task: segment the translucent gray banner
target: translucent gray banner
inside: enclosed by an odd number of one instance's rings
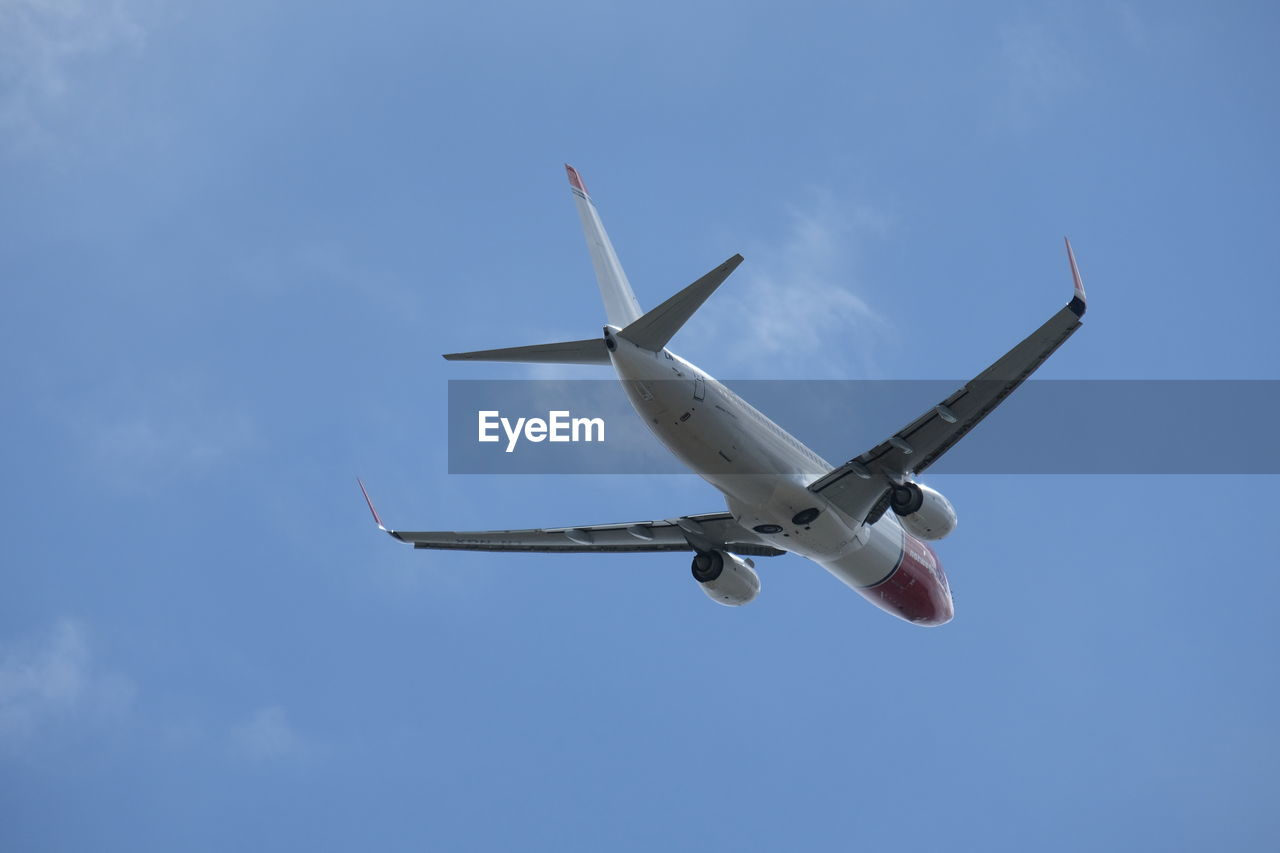
[[[1280,474],[1280,448],[1274,438],[1280,418],[1280,380],[1035,380],[1026,382],[928,469],[934,474]],[[611,380],[451,380],[448,385],[449,473],[478,474],[686,474],[690,472],[661,445],[631,405],[618,381]],[[725,380],[724,385],[835,466],[870,450],[953,394],[965,382],[936,380]],[[714,406],[713,392],[695,405]]]

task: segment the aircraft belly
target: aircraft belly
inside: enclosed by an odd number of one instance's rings
[[[651,430],[673,454],[724,494],[730,511],[739,523],[758,534],[760,541],[813,560],[879,608],[905,620],[924,625],[941,625],[952,618],[952,602],[945,575],[929,546],[906,533],[896,517],[888,513],[872,525],[856,525],[806,488],[814,475],[804,470],[811,462],[771,430],[747,429],[728,396],[721,396],[716,385],[698,381],[702,375],[685,361],[628,351],[623,341],[613,359],[632,405]]]
[[[901,562],[903,551],[904,532],[895,518],[887,515],[873,525],[863,525],[867,533],[866,544],[862,547],[828,559],[817,558],[823,567],[847,585],[856,589],[873,586],[889,577]]]
[[[760,469],[760,459],[742,446],[740,432],[735,428],[731,419],[705,399],[697,399],[694,393],[695,381],[647,380],[637,378],[624,383],[629,399],[650,430],[682,463],[714,484],[720,478],[739,474],[745,470]]]

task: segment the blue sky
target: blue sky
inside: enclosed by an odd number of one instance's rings
[[[443,436],[447,379],[542,375],[518,366],[445,364],[439,352],[590,336],[603,317],[561,163],[582,169],[643,305],[651,306],[738,250],[748,260],[672,345],[720,378],[962,378],[976,373],[1070,295],[1060,236],[1071,235],[1092,297],[1087,324],[1042,371],[1060,378],[1276,378],[1277,20],[1272,4],[750,3],[351,4],[13,0],[0,6],[0,261],[4,274],[4,595],[0,597],[0,847],[7,850],[335,849],[1257,849],[1276,838],[1278,770],[1273,477],[932,477],[960,511],[960,529],[937,549],[957,591],[957,620],[921,631],[876,611],[813,565],[789,556],[763,564],[761,599],[738,611],[715,607],[693,585],[684,556],[564,557],[412,553],[376,533],[353,481],[365,476],[389,524],[422,528],[513,527],[620,521],[720,509],[719,495],[693,477],[448,477]],[[1224,422],[1222,444],[1186,452],[1241,453]]]

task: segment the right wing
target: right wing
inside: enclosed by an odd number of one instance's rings
[[[566,553],[605,553],[683,551],[719,549],[745,556],[775,556],[786,552],[760,543],[727,512],[686,516],[676,519],[558,528],[482,531],[438,531],[416,532],[390,530],[383,525],[362,483],[361,488],[377,526],[399,541],[412,544],[416,549]]]
[[[890,486],[921,473],[986,417],[1079,328],[1086,308],[1085,293],[1069,240],[1066,245],[1075,289],[1073,299],[1030,335],[972,380],[882,443],[828,473],[808,487],[810,491],[821,494],[852,519],[873,522],[887,509]]]

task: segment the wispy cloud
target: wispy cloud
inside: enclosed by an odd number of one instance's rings
[[[1000,29],[1000,54],[1006,85],[999,107],[999,120],[1015,129],[1023,129],[1031,125],[1061,96],[1080,87],[1084,81],[1084,74],[1069,50],[1061,29],[1042,21],[1023,20]]]
[[[72,428],[84,445],[96,472],[111,484],[126,491],[142,490],[177,479],[201,476],[256,444],[259,434],[253,417],[226,401],[219,401],[193,377],[156,381],[126,392],[114,387],[102,389],[78,408]]]
[[[310,750],[290,723],[284,709],[278,705],[270,705],[258,709],[244,722],[232,729],[231,738],[235,750],[242,755],[257,761],[271,761],[306,756]]]
[[[47,728],[72,719],[99,721],[118,718],[132,707],[135,691],[133,683],[122,676],[102,671],[94,662],[86,632],[78,622],[64,619],[55,624],[44,636],[0,645],[0,743],[12,745],[28,742]]]
[[[859,258],[868,242],[883,239],[893,224],[887,215],[868,205],[838,201],[828,194],[815,192],[808,206],[789,208],[781,241],[757,245],[735,277],[716,295],[717,305],[705,312],[712,321],[712,333],[700,346],[700,350],[712,349],[718,375],[745,377],[765,371],[770,379],[786,374],[809,377],[850,374],[850,360],[863,375],[875,374],[876,354],[891,335],[889,323],[860,295]]]
[[[420,284],[406,281],[401,275],[356,255],[349,246],[338,240],[313,239],[296,241],[236,257],[233,280],[258,293],[274,296],[296,294],[303,299],[316,299],[329,292],[375,301],[392,317],[406,324],[416,324],[423,321],[424,307],[423,291]]]
[[[1149,36],[1149,25],[1130,3],[1123,3],[1118,6],[1116,11],[1119,16],[1121,31],[1132,46],[1139,48],[1147,47]]]
[[[236,450],[248,444],[253,434],[252,422],[243,414],[219,412],[206,419],[190,419],[181,414],[169,413],[141,412],[104,425],[96,436],[94,450],[100,462],[118,473],[131,471],[135,480],[140,473],[145,478],[183,473],[200,472],[212,467]]]
[[[211,722],[197,718],[173,719],[136,704],[137,689],[134,681],[104,666],[94,653],[90,634],[80,621],[63,618],[36,635],[0,643],[0,753],[15,754],[64,740],[126,727],[137,733],[146,731],[150,740],[177,751],[227,751],[246,759],[265,762],[314,757],[317,753],[314,742],[299,734],[280,704],[266,704],[238,722],[226,720]]]
[[[0,0],[0,138],[8,148],[20,150],[45,147],[53,138],[52,124],[74,106],[76,89],[86,79],[85,60],[119,50],[139,48],[145,37],[132,6],[122,0],[98,2],[94,0]]]

